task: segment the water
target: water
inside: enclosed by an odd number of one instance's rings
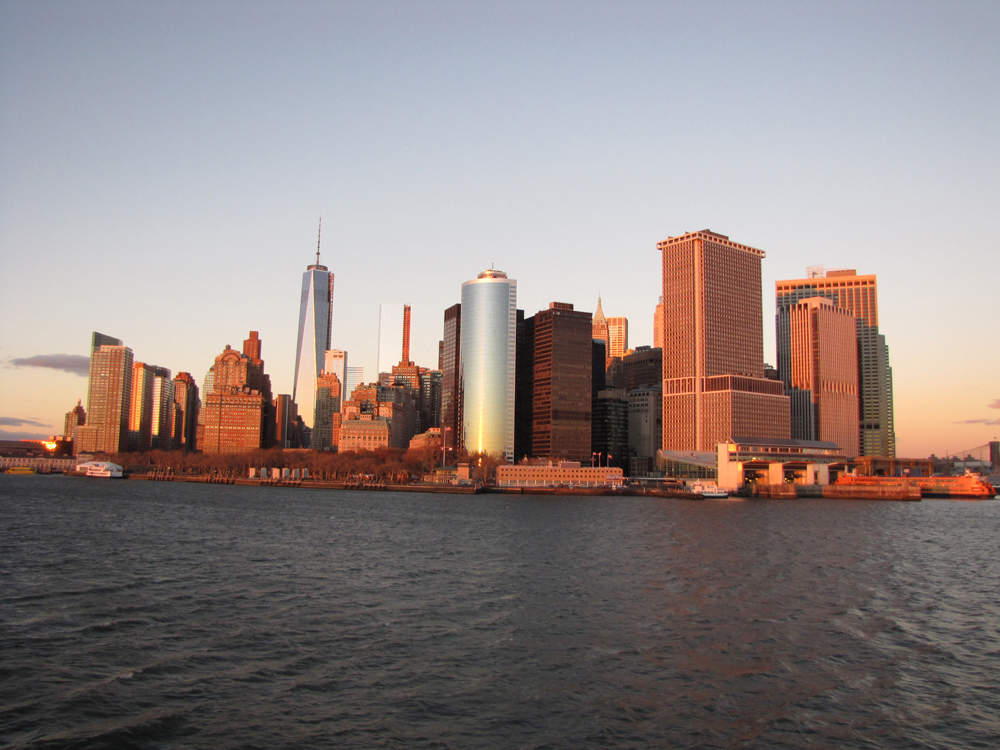
[[[666,747],[687,748],[994,748],[1000,744],[1000,565],[997,554],[1000,502],[729,501],[421,495],[0,476],[0,748],[530,748]]]

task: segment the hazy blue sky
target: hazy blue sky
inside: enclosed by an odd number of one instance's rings
[[[652,343],[652,315],[659,291],[658,239],[706,227],[768,252],[764,264],[765,354],[773,362],[773,281],[804,276],[805,265],[848,267],[879,275],[881,327],[891,347],[900,455],[927,455],[979,445],[1000,433],[1000,351],[996,220],[1000,212],[1000,2],[914,2],[556,2],[498,3],[4,2],[0,7],[0,428],[10,433],[61,433],[63,413],[86,395],[86,378],[48,367],[15,367],[12,360],[59,353],[86,355],[93,329],[124,339],[139,360],[203,376],[218,352],[259,329],[275,392],[291,392],[301,272],[314,256],[318,216],[323,215],[323,259],[336,274],[334,344],[373,375],[380,302],[406,302],[413,306],[413,355],[418,364],[435,367],[444,308],[460,300],[460,284],[493,263],[518,281],[519,306],[531,314],[557,299],[592,312],[601,293],[606,314],[629,317],[631,346]]]

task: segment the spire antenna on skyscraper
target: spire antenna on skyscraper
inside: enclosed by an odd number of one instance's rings
[[[320,265],[320,252],[321,232],[321,228],[322,218],[320,215],[319,219],[319,223],[317,243],[316,265]]]

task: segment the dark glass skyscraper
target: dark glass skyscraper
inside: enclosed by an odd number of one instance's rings
[[[440,364],[442,373],[441,424],[443,446],[447,449],[453,449],[462,445],[461,432],[462,419],[461,415],[462,397],[460,383],[461,326],[461,304],[455,304],[444,311],[444,329],[441,347]]]
[[[572,304],[553,302],[547,310],[541,311],[525,322],[526,331],[530,328],[531,362],[518,362],[519,371],[526,366],[531,368],[531,393],[524,396],[531,399],[531,438],[530,455],[535,457],[587,462],[591,455],[592,336],[592,321],[590,313],[574,310]],[[529,335],[520,349],[527,355]],[[519,380],[519,385],[529,380],[526,373]]]

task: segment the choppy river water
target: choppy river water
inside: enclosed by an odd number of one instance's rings
[[[622,747],[729,748],[994,748],[1000,746],[1000,502],[736,501],[426,495],[0,476],[0,748],[577,748]]]

